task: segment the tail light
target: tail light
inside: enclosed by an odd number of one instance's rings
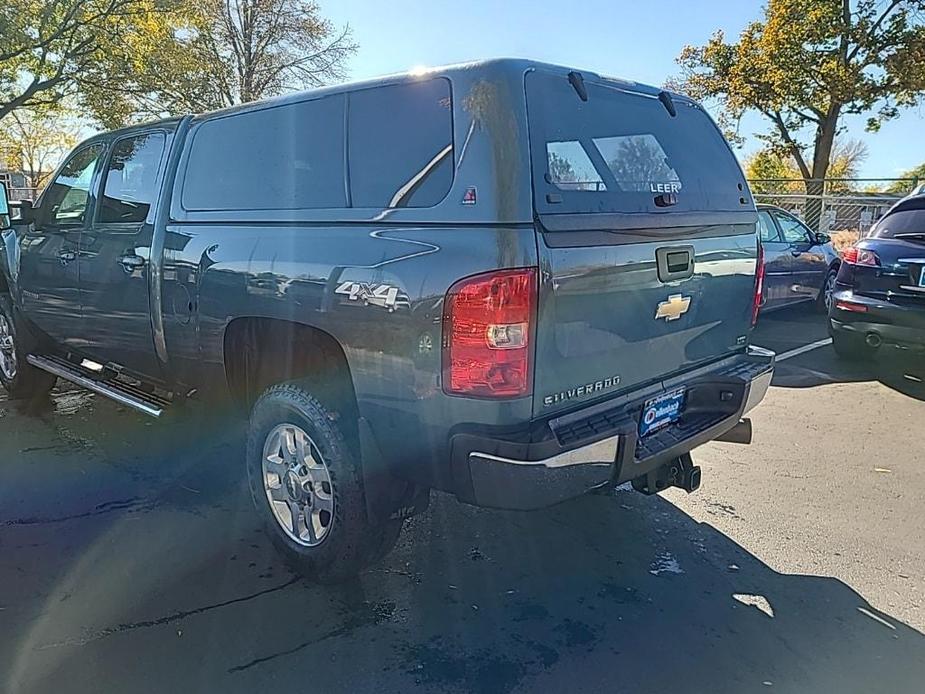
[[[837,309],[849,312],[858,313],[864,313],[868,312],[868,308],[866,305],[854,302],[843,300],[838,300],[835,305]]]
[[[488,273],[467,278],[452,286],[446,296],[443,319],[443,389],[450,394],[494,398],[523,396],[531,392],[532,374],[532,337],[535,319],[537,294],[537,268],[523,268]]]
[[[855,265],[879,267],[881,263],[879,258],[875,252],[854,246],[845,250],[842,257],[843,262]]]
[[[758,247],[755,281],[755,292],[753,300],[752,319],[752,326],[756,325],[761,304],[763,297],[763,286],[765,275],[765,264],[763,246],[759,242]]]

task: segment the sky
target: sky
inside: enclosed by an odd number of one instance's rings
[[[756,0],[584,0],[572,3],[535,0],[320,0],[321,13],[340,27],[348,23],[359,49],[348,65],[351,80],[410,70],[417,66],[432,66],[490,57],[522,57],[561,64],[654,85],[662,85],[667,77],[678,74],[675,59],[685,44],[703,45],[718,28],[724,30],[728,38],[737,37],[748,22],[760,17],[762,3]],[[862,139],[870,152],[859,173],[866,178],[890,178],[925,162],[925,105],[903,112],[899,118],[884,125],[878,134],[864,132],[865,116],[846,117],[847,136]],[[744,148],[736,153],[743,157],[760,146],[752,134],[768,130],[768,124],[757,115],[744,118],[739,132],[748,139]]]

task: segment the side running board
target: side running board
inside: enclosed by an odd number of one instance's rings
[[[93,392],[97,393],[152,417],[158,417],[162,414],[164,407],[168,403],[131,386],[112,379],[104,380],[96,380],[81,373],[79,369],[65,360],[56,358],[28,354],[27,361],[32,365]]]

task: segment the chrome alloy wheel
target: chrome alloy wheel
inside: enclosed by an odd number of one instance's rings
[[[321,544],[330,532],[334,517],[334,503],[332,483],[329,471],[318,449],[306,432],[297,425],[287,423],[276,426],[268,435],[264,443],[262,466],[264,486],[267,498],[276,520],[290,538],[301,545],[311,547]]]
[[[5,315],[0,314],[0,370],[8,381],[15,379],[17,371],[17,360],[13,332],[9,321]]]
[[[830,272],[826,279],[824,289],[824,304],[827,312],[831,309],[834,295],[837,276],[838,273]]]

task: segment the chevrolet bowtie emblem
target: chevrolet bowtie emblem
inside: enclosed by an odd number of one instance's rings
[[[679,319],[682,315],[688,311],[692,297],[686,297],[679,294],[669,295],[667,300],[658,304],[657,310],[655,316],[656,319],[666,319],[666,321],[671,321]]]

